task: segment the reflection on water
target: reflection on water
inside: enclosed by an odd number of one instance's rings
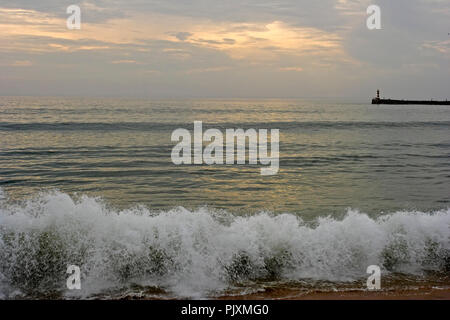
[[[177,206],[194,208],[205,205],[237,212],[250,213],[263,210],[278,212],[294,212],[308,218],[321,214],[343,214],[349,206],[373,213],[410,209],[429,211],[449,207],[448,191],[450,187],[450,110],[445,106],[375,106],[371,105],[289,100],[239,101],[156,101],[113,99],[29,98],[2,97],[0,101],[0,185],[13,198],[19,199],[40,189],[58,189],[64,192],[102,196],[119,208],[143,203],[154,209],[165,209]],[[171,162],[170,153],[175,143],[170,141],[171,132],[178,127],[192,129],[194,120],[202,120],[205,128],[255,128],[280,129],[280,172],[276,176],[260,177],[259,166],[196,165],[176,166]]]

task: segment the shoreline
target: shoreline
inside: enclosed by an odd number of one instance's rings
[[[284,289],[277,289],[240,296],[224,296],[217,298],[220,300],[450,300],[450,287],[445,288],[427,287],[401,290],[400,289],[390,290],[379,290],[375,291],[361,290],[337,291],[321,291],[299,292],[298,290]]]

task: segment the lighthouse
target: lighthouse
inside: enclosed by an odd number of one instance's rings
[[[372,104],[380,104],[380,90],[377,90],[377,94],[376,98],[373,98],[372,100]]]

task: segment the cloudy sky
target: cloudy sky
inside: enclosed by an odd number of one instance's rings
[[[159,98],[279,98],[312,97],[345,97],[363,99],[374,96],[376,88],[381,88],[383,95],[395,98],[450,98],[450,0],[195,0],[89,0],[78,2],[62,0],[0,0],[0,95],[40,95],[127,96]],[[367,8],[371,3],[381,6],[382,30],[368,30],[366,26]],[[68,30],[66,8],[73,3],[81,7],[81,30]]]

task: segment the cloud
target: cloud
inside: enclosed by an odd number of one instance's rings
[[[33,65],[33,63],[31,61],[27,60],[16,60],[8,64],[3,64],[4,66],[21,67],[28,67]]]
[[[192,33],[188,32],[178,32],[173,35],[178,39],[178,40],[183,41],[187,40],[191,35],[192,37]]]
[[[305,70],[301,67],[283,67],[278,70],[283,71],[288,71],[301,72]]]
[[[439,53],[443,54],[445,57],[450,58],[450,40],[445,40],[443,41],[430,41],[423,44],[423,48],[431,49],[434,50]]]
[[[224,66],[220,66],[218,67],[201,68],[195,69],[191,69],[186,71],[187,74],[199,73],[212,72],[220,72],[225,71],[230,69],[230,67]]]
[[[115,60],[110,63],[114,64],[137,64],[137,61],[133,60]]]
[[[223,51],[233,58],[238,59],[277,59],[278,52],[289,52],[295,55],[300,55],[306,53],[327,54],[340,56],[344,54],[340,44],[341,39],[338,34],[322,31],[318,29],[292,26],[282,21],[272,21],[261,23],[218,23],[211,21],[156,14],[146,15],[137,13],[129,18],[121,18],[113,19],[106,23],[82,23],[82,30],[65,30],[65,21],[49,14],[43,16],[38,12],[31,10],[26,11],[6,9],[0,9],[0,17],[5,14],[8,18],[0,25],[5,31],[4,38],[22,38],[28,44],[31,36],[37,40],[47,38],[51,42],[46,44],[41,41],[36,41],[35,51],[61,50],[65,51],[110,49],[120,44],[131,46],[149,41],[160,41],[183,42],[197,46]],[[170,54],[182,58],[187,58],[189,53],[179,48],[172,51],[165,51]],[[2,50],[20,50],[20,40],[13,46],[5,44]],[[188,31],[167,33],[169,29],[182,27]],[[100,42],[104,45],[86,45],[86,41],[95,42]],[[24,42],[23,49],[30,50]]]

